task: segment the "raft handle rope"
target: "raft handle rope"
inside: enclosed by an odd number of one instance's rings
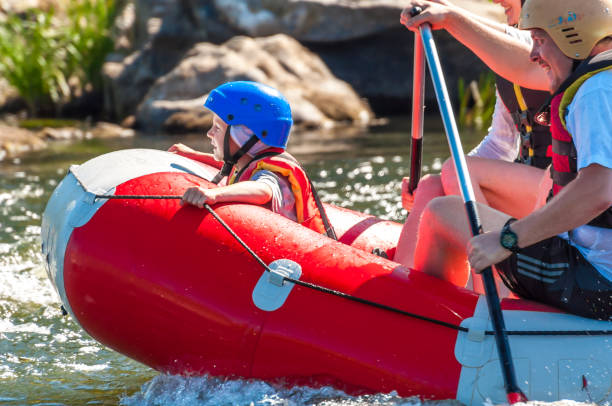
[[[283,276],[282,281],[290,282],[300,286],[324,293],[340,297],[344,299],[371,306],[405,316],[417,319],[466,333],[470,332],[468,328],[414,313],[409,312],[390,306],[375,302],[321,286],[289,277]],[[542,330],[511,330],[505,332],[509,335],[520,336],[593,336],[612,335],[612,330],[572,330],[564,331]],[[249,247],[213,209],[210,205],[204,203],[204,207],[230,234],[267,272],[273,273],[266,263]],[[95,199],[131,199],[135,200],[140,199],[182,199],[181,195],[114,195],[94,194]],[[486,335],[495,335],[495,332],[487,330],[483,333]]]

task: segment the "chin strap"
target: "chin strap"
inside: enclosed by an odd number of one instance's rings
[[[212,180],[212,183],[217,184],[225,177],[229,175],[232,169],[239,159],[251,149],[259,140],[256,135],[252,135],[234,155],[230,157],[230,127],[227,128],[224,140],[224,147],[223,158],[224,164],[220,170]]]

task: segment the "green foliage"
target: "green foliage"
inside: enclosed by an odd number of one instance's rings
[[[35,115],[42,106],[54,106],[57,112],[72,96],[72,90],[68,83],[71,78],[78,78],[81,89],[89,86],[94,89],[99,89],[101,85],[101,68],[107,54],[112,50],[113,44],[110,34],[110,30],[116,14],[115,0],[74,0],[68,3],[65,19],[60,20],[53,9],[46,12],[36,9],[32,9],[20,15],[8,15],[4,21],[0,21],[0,73],[16,89],[27,104],[30,115]]]
[[[55,18],[53,10],[46,13],[30,10],[22,17],[10,14],[0,26],[0,72],[12,86],[16,88],[27,104],[31,113],[35,113],[40,105],[47,102],[58,103],[67,98],[70,92],[67,82],[67,75],[70,57],[64,34],[53,24]]]
[[[32,130],[36,130],[41,129],[45,127],[57,128],[68,127],[75,127],[79,125],[79,121],[75,120],[57,119],[27,119],[19,122],[19,127]]]
[[[470,127],[479,130],[488,128],[491,124],[493,114],[496,100],[495,87],[495,75],[489,71],[481,74],[478,81],[472,81],[467,87],[464,79],[460,78],[458,82],[459,104],[459,126],[463,128]]]
[[[69,21],[69,29],[67,34],[69,38],[70,46],[74,48],[73,60],[76,70],[81,77],[81,83],[91,84],[96,89],[101,88],[101,71],[106,55],[113,50],[114,45],[110,32],[117,13],[116,0],[72,0],[67,10],[67,14]]]

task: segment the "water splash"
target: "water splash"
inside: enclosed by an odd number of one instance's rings
[[[167,406],[266,406],[357,406],[366,405],[389,406],[417,406],[421,404],[419,398],[401,398],[394,393],[360,396],[356,397],[350,396],[341,391],[328,387],[316,389],[306,387],[278,388],[262,381],[254,380],[231,380],[212,377],[182,377],[162,374],[157,376],[142,386],[139,392],[131,396],[121,399],[121,405],[128,406],[160,405]]]

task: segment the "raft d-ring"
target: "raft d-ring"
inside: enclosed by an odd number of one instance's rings
[[[270,273],[265,269],[252,293],[252,299],[256,307],[265,311],[274,311],[280,308],[285,302],[294,286],[292,282],[285,280],[285,278],[299,279],[302,273],[301,266],[296,262],[286,259],[280,259],[269,264]]]

